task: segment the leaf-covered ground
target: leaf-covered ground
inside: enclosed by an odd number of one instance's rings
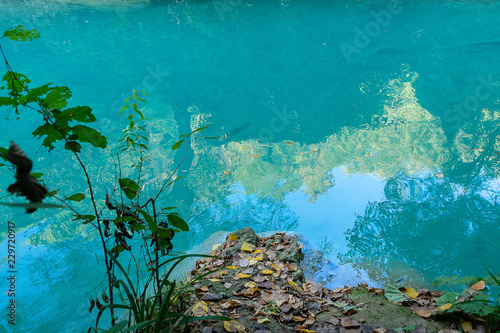
[[[479,318],[471,318],[462,313],[442,314],[446,306],[439,307],[436,301],[443,293],[389,286],[384,289],[369,288],[367,284],[329,289],[320,284],[305,279],[300,263],[303,258],[298,242],[294,237],[280,233],[260,239],[251,228],[245,228],[232,233],[223,244],[216,244],[210,254],[220,259],[207,258],[197,261],[193,276],[207,275],[195,282],[189,293],[190,308],[189,313],[197,317],[215,315],[229,316],[232,321],[199,321],[192,324],[188,331],[205,333],[216,332],[246,332],[267,333],[290,332],[341,332],[350,333],[373,332],[379,333],[388,332],[450,332],[492,332],[491,328]]]

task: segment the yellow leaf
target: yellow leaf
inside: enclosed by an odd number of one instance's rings
[[[472,323],[468,321],[466,321],[461,323],[460,322],[460,326],[464,332],[467,332],[465,333],[472,331],[473,327],[472,328]]]
[[[224,268],[231,269],[235,269],[238,267],[234,266],[227,266]]]
[[[307,333],[315,333],[315,331],[310,330],[303,328],[301,328],[301,331]]]
[[[259,156],[261,155],[255,155],[252,157],[257,158],[261,157]]]
[[[229,237],[230,241],[236,241],[237,239],[237,235],[233,234],[232,233]]]
[[[262,274],[268,275],[271,274],[273,274],[273,271],[271,270],[266,270],[268,269],[264,270],[263,269]]]
[[[256,283],[251,281],[251,282],[244,283],[246,284],[244,286],[247,288],[254,288],[256,287]]]
[[[229,321],[224,321],[224,327],[227,332],[238,332],[238,333],[246,331],[245,330],[245,326],[233,320]]]
[[[241,250],[244,251],[251,252],[255,250],[255,246],[246,242],[244,242],[241,247]]]
[[[265,323],[269,323],[271,322],[268,318],[264,318],[262,319],[258,319],[258,323],[261,324]]]
[[[203,301],[200,301],[196,303],[191,310],[193,316],[198,317],[203,316],[207,314],[208,310],[207,304]]]
[[[451,303],[447,303],[442,306],[435,308],[435,311],[444,311],[451,308],[452,306],[452,304]]]
[[[220,279],[212,278],[207,280],[210,280],[208,281],[215,282],[220,282],[221,280]]]
[[[261,261],[263,260],[263,252],[262,254],[261,250],[257,250],[253,253],[249,254],[247,258],[250,260],[254,260]]]
[[[470,287],[470,289],[477,290],[481,290],[485,288],[485,281],[480,281],[476,283]]]
[[[295,290],[299,292],[300,293],[304,292],[303,291],[303,289],[297,285],[294,281],[290,280],[288,280],[289,285]]]
[[[229,172],[228,171],[224,171],[223,174],[225,175],[229,175]]]
[[[241,279],[250,277],[250,275],[248,274],[241,273],[237,274],[237,278],[238,277]]]
[[[407,287],[406,290],[406,294],[412,298],[418,297],[419,293],[415,291],[412,287]]]

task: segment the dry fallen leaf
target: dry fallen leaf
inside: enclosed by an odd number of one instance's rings
[[[435,311],[444,311],[449,309],[453,306],[452,305],[451,303],[447,303],[442,306],[435,308]]]
[[[306,318],[299,316],[293,316],[293,320],[296,322],[300,322],[301,323],[306,321]]]
[[[245,278],[249,278],[251,276],[248,274],[240,273],[236,275],[237,277],[241,279]]]
[[[245,326],[233,320],[231,321],[225,321],[224,323],[224,327],[227,332],[234,332],[241,333],[245,331]]]
[[[241,247],[241,250],[244,251],[249,252],[253,252],[255,250],[255,246],[246,242],[244,242]]]
[[[271,270],[266,270],[268,269],[264,270],[263,269],[262,274],[268,275],[273,274],[273,271]]]
[[[249,260],[253,260],[262,261],[263,259],[263,254],[261,250],[254,250],[256,251],[248,255],[247,259]]]
[[[270,323],[271,321],[267,318],[262,318],[264,319],[259,319],[256,321],[260,324],[266,323]]]
[[[256,283],[251,281],[244,284],[246,285],[243,285],[247,288],[252,288],[256,287]]]
[[[428,307],[413,307],[409,309],[415,314],[416,314],[421,317],[426,318],[430,317],[434,312],[432,308]]]
[[[206,315],[208,311],[208,307],[205,301],[200,301],[196,303],[191,310],[193,316],[198,317]]]
[[[231,269],[235,269],[238,267],[234,266],[227,266],[224,268]]]
[[[356,328],[362,326],[358,322],[351,318],[342,318],[341,321],[341,325],[345,328]]]
[[[465,333],[469,332],[473,330],[472,323],[469,321],[465,321],[460,323],[460,326]]]
[[[372,330],[374,331],[372,332],[377,333],[385,333],[386,331],[386,329],[384,328],[377,328]]]
[[[221,280],[220,279],[212,278],[207,280],[210,280],[208,281],[215,282],[220,282]]]
[[[258,154],[252,156],[255,158],[259,158],[260,156],[261,155],[256,155]]]
[[[228,171],[224,171],[223,174],[225,175],[229,175],[229,172]]]
[[[414,298],[418,296],[420,294],[413,289],[414,288],[408,287],[407,287],[405,293],[412,298]]]
[[[485,288],[485,281],[480,281],[476,283],[470,287],[470,289],[477,290],[481,290]]]
[[[237,239],[237,235],[233,234],[232,233],[229,237],[230,241],[236,241]]]
[[[434,177],[440,178],[444,178],[444,174],[440,173],[438,173],[434,175],[436,176]]]

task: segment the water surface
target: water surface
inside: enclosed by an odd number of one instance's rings
[[[0,21],[4,30],[19,24],[40,30],[41,39],[28,43],[1,42],[14,70],[26,74],[36,84],[51,83],[68,86],[73,92],[71,106],[91,105],[100,120],[95,126],[108,136],[111,152],[127,123],[118,113],[133,89],[145,90],[150,95],[143,111],[150,117],[150,161],[145,171],[145,195],[154,193],[183,157],[180,150],[175,153],[170,150],[178,135],[211,123],[206,135],[222,135],[221,140],[196,140],[179,172],[185,176],[162,197],[162,206],[177,206],[192,230],[174,237],[176,249],[183,252],[197,246],[216,231],[232,231],[249,225],[259,232],[282,230],[298,232],[323,254],[309,257],[308,273],[333,286],[365,280],[377,284],[399,279],[417,286],[427,286],[436,275],[486,275],[482,262],[493,271],[500,271],[499,254],[500,68],[497,56],[500,50],[500,6],[497,2],[411,1],[399,4],[379,1],[282,1],[186,1],[179,3],[166,1],[98,3],[5,1],[0,4]],[[96,317],[88,314],[89,298],[100,294],[104,268],[95,231],[71,220],[70,211],[39,211],[26,217],[23,212],[0,207],[3,217],[0,249],[6,254],[7,221],[15,221],[17,230],[18,328],[20,332],[59,332],[84,331]],[[44,173],[47,186],[66,195],[87,190],[77,163],[62,148],[48,152],[30,135],[40,121],[37,115],[25,111],[15,123],[12,110],[1,109],[2,147],[14,139],[35,161],[35,170]],[[82,152],[93,178],[100,205],[113,187],[115,165],[109,152]],[[0,183],[3,194],[13,179],[13,172],[3,166]],[[6,258],[2,259],[2,277],[7,275]]]

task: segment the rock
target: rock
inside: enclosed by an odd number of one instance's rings
[[[257,246],[259,239],[257,235],[254,230],[249,227],[245,227],[247,228],[239,229],[231,234],[237,236],[236,245],[222,251],[221,254],[222,257],[228,256],[232,256],[232,255],[240,252],[241,245],[245,242],[255,246]]]
[[[221,297],[217,294],[212,293],[208,292],[202,297],[203,302],[204,301],[218,301],[220,298]]]

